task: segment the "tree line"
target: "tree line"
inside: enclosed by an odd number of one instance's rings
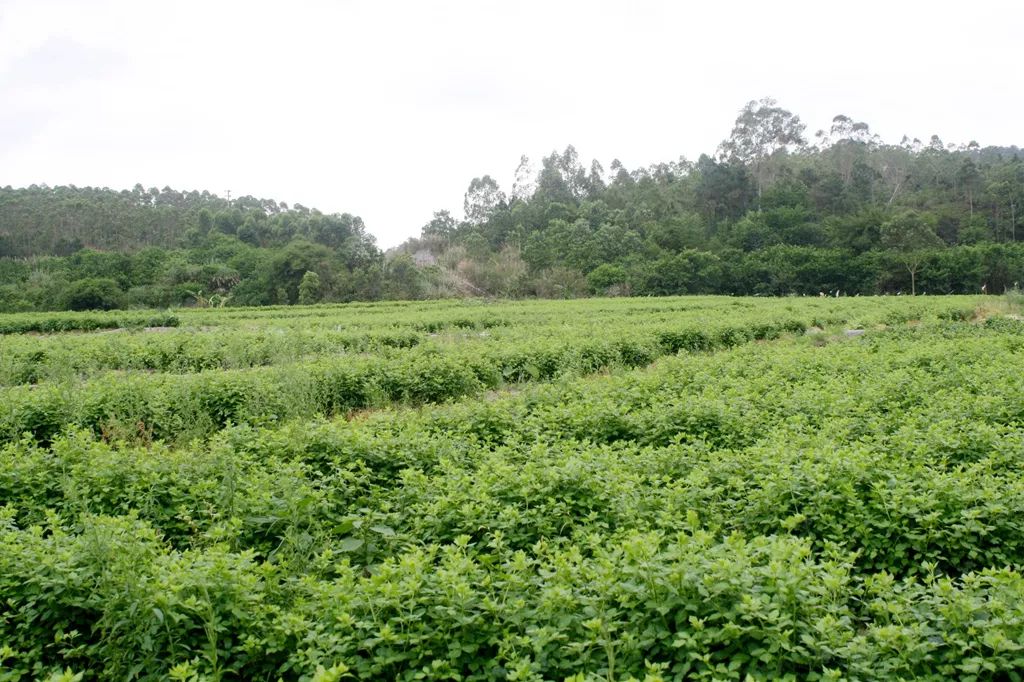
[[[524,156],[507,191],[489,174],[471,180],[458,218],[451,210],[436,211],[417,236],[384,255],[359,217],[247,196],[234,199],[193,191],[59,187],[0,188],[0,310],[80,309],[184,305],[257,305],[454,296],[538,296],[720,294],[759,295],[1000,293],[1024,279],[1024,159],[1019,148],[944,143],[937,136],[886,143],[863,122],[839,114],[828,129],[809,135],[802,120],[769,98],[747,103],[715,153],[629,170],[620,162],[585,164],[572,146],[543,158],[537,168]]]
[[[615,159],[607,172],[597,160],[585,165],[572,146],[543,158],[537,171],[524,156],[508,193],[489,175],[473,179],[466,193],[461,221],[448,210],[437,211],[418,236],[399,249],[439,270],[438,281],[500,295],[568,296],[617,293],[640,295],[720,293],[741,295],[927,293],[1001,292],[1024,278],[1021,214],[1024,203],[1024,160],[1018,147],[982,147],[976,143],[946,145],[935,135],[926,142],[905,137],[897,144],[884,143],[866,123],[838,114],[828,129],[809,136],[801,119],[769,98],[748,103],[715,153],[629,170]]]
[[[94,188],[32,186],[24,189],[0,188],[0,310],[69,309],[75,310],[186,305],[264,305],[389,298],[415,298],[421,296],[414,268],[403,260],[387,261],[359,217],[348,214],[325,214],[314,209],[251,197],[227,199],[205,192],[179,192],[170,188],[146,190],[139,185],[129,191]]]

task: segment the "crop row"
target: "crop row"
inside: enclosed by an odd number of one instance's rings
[[[8,615],[0,624],[6,677],[37,678],[62,667],[100,674],[103,679],[387,679],[468,680],[647,679],[761,680],[1008,679],[1024,665],[1019,643],[1024,635],[1024,578],[1010,570],[985,571],[960,578],[896,579],[884,572],[857,580],[841,552],[818,557],[804,540],[789,537],[717,538],[698,530],[673,535],[636,531],[583,537],[576,544],[538,543],[529,553],[507,549],[497,533],[481,548],[464,537],[449,545],[416,547],[368,575],[337,555],[323,554],[308,561],[322,579],[288,580],[289,566],[258,561],[249,553],[233,553],[218,545],[204,551],[170,552],[148,525],[129,518],[93,517],[79,534],[57,528],[20,530],[0,521],[0,584]]]
[[[472,346],[442,354],[437,348],[414,348],[403,354],[365,357],[359,356],[326,357],[306,363],[232,371],[211,371],[188,375],[158,374],[104,374],[78,384],[55,383],[5,388],[0,406],[0,442],[15,440],[25,433],[45,442],[69,425],[87,428],[112,438],[135,438],[182,441],[209,434],[229,423],[266,424],[300,416],[329,415],[394,403],[419,404],[444,401],[513,383],[551,379],[563,373],[587,373],[609,367],[645,366],[664,353],[713,350],[804,329],[798,319],[742,325],[688,326],[672,328],[643,328],[615,339],[556,337],[531,343],[497,345],[493,348]]]
[[[516,302],[450,301],[353,303],[341,305],[296,306],[257,308],[182,308],[166,314],[149,311],[123,311],[76,313],[25,313],[0,315],[1,333],[78,331],[147,326],[178,326],[200,329],[219,327],[239,329],[327,329],[363,332],[397,328],[430,333],[451,328],[478,329],[505,327],[560,325],[579,319],[621,320],[625,317],[648,319],[741,318],[753,313],[777,316],[811,316],[823,322],[832,319],[865,324],[879,322],[888,317],[911,319],[927,316],[968,314],[991,299],[983,297],[901,297],[750,299],[711,296],[643,299],[593,299],[570,301],[520,301]]]
[[[70,380],[111,370],[190,373],[214,369],[235,369],[283,364],[312,357],[350,353],[380,352],[393,348],[409,348],[422,342],[424,334],[399,330],[368,332],[318,330],[314,332],[223,330],[200,331],[182,328],[159,333],[145,332],[101,335],[75,338],[68,335],[48,337],[11,337],[0,343],[0,385],[31,384]]]
[[[1024,563],[1024,494],[1019,475],[1024,462],[1024,380],[1005,372],[1021,359],[1020,336],[972,329],[966,338],[910,344],[903,338],[849,342],[822,349],[809,345],[782,353],[766,348],[746,348],[708,358],[676,357],[650,372],[533,387],[518,396],[314,425],[306,422],[255,431],[232,427],[208,449],[184,449],[187,461],[238,467],[229,478],[242,499],[257,501],[266,480],[295,480],[275,472],[275,462],[309,468],[301,488],[326,495],[295,505],[331,511],[335,523],[363,508],[393,509],[387,522],[408,537],[448,541],[461,534],[502,530],[511,546],[522,549],[543,538],[572,535],[597,517],[606,528],[651,527],[674,533],[690,509],[699,511],[702,526],[719,532],[794,533],[808,537],[818,548],[837,543],[859,552],[858,567],[912,575],[931,563],[946,573]],[[12,445],[5,468],[15,477],[4,491],[33,523],[43,518],[43,506],[73,498],[67,490],[116,496],[91,512],[115,513],[161,483],[165,490],[202,491],[221,476],[202,468],[177,486],[174,472],[187,472],[173,450],[73,445],[59,439],[52,449]],[[187,497],[181,502],[157,497],[149,505],[156,510],[211,509],[211,499]],[[193,535],[157,522],[157,527],[179,548],[196,541]],[[84,461],[85,468],[66,482],[46,477],[48,466],[72,473]],[[241,473],[243,464],[258,478],[250,491]],[[248,516],[285,521],[264,508]],[[320,480],[341,471],[344,480]]]
[[[329,317],[326,326],[278,326],[279,318],[245,318],[251,323],[240,327],[224,326],[224,320],[207,311],[189,312],[188,323],[221,321],[213,326],[188,326],[177,329],[85,335],[0,336],[0,386],[77,380],[110,371],[189,373],[215,369],[237,369],[287,364],[345,353],[389,354],[392,350],[427,344],[445,353],[454,345],[474,345],[481,347],[530,345],[540,339],[569,343],[576,339],[652,337],[666,329],[660,345],[671,347],[671,329],[689,326],[764,326],[781,319],[800,320],[807,327],[900,325],[904,322],[966,316],[973,310],[958,300],[933,299],[924,304],[891,298],[868,315],[858,299],[780,303],[776,301],[758,305],[726,299],[719,307],[651,305],[646,302],[621,304],[617,301],[592,302],[589,309],[579,311],[553,305],[525,305],[493,311],[485,306],[469,307],[457,314],[427,315],[421,311],[375,310],[369,321],[347,309],[348,318]],[[305,312],[327,315],[337,313],[310,308]],[[268,320],[275,322],[273,326],[260,326]]]
[[[0,449],[0,595],[6,603],[0,638],[9,645],[9,668],[32,678],[65,666],[107,677],[206,676],[277,679],[336,679],[562,679],[575,674],[604,679],[972,679],[1009,678],[1024,665],[1024,579],[1009,567],[1024,564],[1024,387],[1021,324],[1010,320],[879,332],[821,344],[809,337],[741,346],[712,355],[668,357],[649,370],[529,386],[515,395],[367,415],[360,419],[233,427],[192,445],[110,445],[83,431],[58,438],[49,447],[25,440]]]
[[[177,327],[180,322],[178,315],[167,312],[142,311],[138,312],[115,311],[117,312],[59,313],[25,313],[0,315],[0,335],[19,334],[32,332],[43,333],[54,333],[74,331],[91,331],[120,328],[165,327]]]

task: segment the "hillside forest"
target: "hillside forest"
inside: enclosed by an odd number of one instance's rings
[[[138,307],[260,305],[470,296],[563,298],[593,295],[825,295],[1003,293],[1024,279],[1024,151],[1016,148],[904,138],[897,143],[883,141],[866,123],[838,114],[827,129],[810,134],[800,118],[769,98],[745,104],[728,136],[713,153],[629,170],[620,161],[585,163],[571,145],[534,163],[524,155],[507,189],[488,174],[471,179],[461,210],[438,209],[417,236],[385,254],[359,217],[251,197],[225,198],[206,192],[136,187],[130,190],[46,185],[0,188],[0,311],[112,309]]]

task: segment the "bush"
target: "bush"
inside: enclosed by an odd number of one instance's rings
[[[108,278],[90,278],[73,281],[69,284],[63,296],[63,308],[74,311],[101,310],[110,310],[122,307],[124,303],[124,295],[116,281]]]

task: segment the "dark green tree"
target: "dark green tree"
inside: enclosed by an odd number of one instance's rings
[[[911,295],[916,295],[916,285],[917,277],[930,249],[942,247],[942,242],[936,233],[934,216],[909,210],[898,214],[881,225],[881,242],[894,253],[897,260],[906,268],[911,280]]]

